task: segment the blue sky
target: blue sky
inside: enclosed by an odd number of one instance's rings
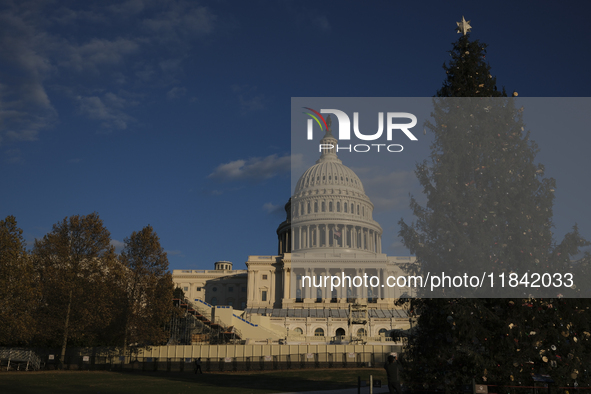
[[[588,4],[567,7],[558,2],[491,2],[298,1],[127,1],[1,1],[0,11],[0,217],[15,215],[29,246],[66,216],[99,212],[117,247],[132,233],[151,223],[168,253],[171,269],[210,269],[216,260],[229,260],[241,269],[250,254],[273,254],[277,251],[275,228],[284,218],[281,208],[290,196],[290,103],[292,97],[430,97],[440,87],[445,76],[442,66],[456,38],[455,23],[464,15],[473,27],[472,37],[489,44],[487,58],[500,86],[518,91],[521,97],[586,97],[591,83],[590,62],[591,30]],[[591,239],[587,201],[589,160],[585,155],[591,138],[585,128],[559,129],[533,136],[541,148],[538,158],[558,184],[555,206],[556,234],[563,234],[577,220],[585,237]],[[395,222],[383,223],[385,252],[400,253]],[[408,175],[393,172],[380,175],[400,186],[398,193],[406,196],[413,181]],[[393,217],[409,217],[403,202],[395,206]],[[379,181],[367,175],[368,186]]]

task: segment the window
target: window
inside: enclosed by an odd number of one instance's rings
[[[265,280],[267,279],[267,275],[262,275],[262,279]]]
[[[217,287],[213,287],[212,290],[214,292],[218,291],[217,290]]]
[[[366,336],[366,332],[365,329],[361,328],[357,331],[357,336]]]
[[[190,289],[188,287],[184,287],[183,290],[185,292],[186,292]]]
[[[322,212],[325,212],[326,210],[325,202],[324,201],[320,204],[323,204],[321,205],[322,209]]]
[[[297,334],[299,335],[303,335],[303,331],[300,327],[296,327],[293,331]]]
[[[267,291],[263,290],[261,294],[261,300],[263,301],[267,301]]]
[[[241,308],[243,311],[246,307],[246,301],[242,301],[241,304]]]
[[[317,328],[314,332],[314,336],[318,336],[320,337],[324,336],[324,330],[321,328]]]
[[[217,305],[217,299],[216,297],[212,297],[210,301],[210,304],[214,306]]]
[[[197,287],[196,290],[196,291],[200,291],[203,289],[201,287]]]
[[[329,202],[329,212],[332,212],[333,210],[333,203],[331,202]]]
[[[314,204],[314,212],[317,213],[318,211],[318,204],[316,201]]]
[[[344,205],[344,212],[347,213],[348,211],[348,207],[347,209],[348,205],[346,202]]]
[[[307,204],[307,213],[310,214],[311,212],[311,206],[309,202]]]
[[[338,337],[341,336],[345,336],[346,334],[344,329],[342,328],[338,328],[336,331],[335,335]]]
[[[233,306],[233,301],[228,301],[227,304],[229,306]]]
[[[228,292],[233,292],[233,287],[229,287],[228,290]]]
[[[386,335],[387,331],[385,328],[383,328],[379,330],[378,333],[379,336]]]

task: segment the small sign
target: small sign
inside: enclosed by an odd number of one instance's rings
[[[475,390],[473,391],[477,394],[487,394],[488,392],[488,386],[486,385],[475,385]]]
[[[307,357],[308,359],[312,359],[314,358],[314,354],[312,353],[307,353]]]
[[[55,355],[51,354],[48,356],[48,360],[54,360],[54,356]]]
[[[554,383],[554,380],[549,376],[551,375],[532,375],[532,379],[536,382]]]
[[[89,362],[89,356],[83,356],[83,362]]]
[[[267,361],[272,361],[272,356],[264,356],[264,360]]]
[[[224,362],[229,363],[233,362],[232,361],[232,357],[225,357],[224,360]]]
[[[348,353],[348,357],[351,358],[355,358],[355,353]]]

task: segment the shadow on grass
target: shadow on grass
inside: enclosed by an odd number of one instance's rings
[[[358,376],[367,381],[370,374],[379,379],[385,380],[385,370],[365,368],[361,369],[289,370],[244,372],[217,372],[198,374],[187,372],[149,372],[65,371],[17,372],[0,373],[0,394],[46,394],[50,393],[71,394],[77,393],[94,394],[181,394],[188,393],[227,394],[250,393],[257,394],[322,390],[333,390],[356,387]]]
[[[200,387],[205,386],[223,388],[227,390],[233,388],[238,389],[234,392],[243,392],[248,389],[259,390],[267,390],[273,392],[324,390],[332,390],[356,387],[358,371],[334,370],[309,370],[258,372],[224,373],[220,372],[197,374],[178,372],[156,372],[152,373],[118,372],[123,375],[139,375],[179,382],[192,383]],[[365,374],[369,375],[369,370],[364,370]]]

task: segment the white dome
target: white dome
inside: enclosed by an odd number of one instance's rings
[[[364,193],[363,186],[358,176],[348,167],[336,161],[321,161],[305,171],[298,181],[295,190],[294,195],[299,195],[310,190],[326,187],[348,188],[356,190],[357,192]]]
[[[320,143],[334,148],[323,150],[320,159],[301,176],[296,185],[294,194],[285,207],[288,218],[276,229],[279,239],[279,253],[288,253],[294,251],[325,252],[330,248],[331,252],[346,252],[381,253],[381,240],[382,228],[372,219],[373,205],[366,195],[361,181],[357,175],[337,158],[334,147],[337,146],[337,141],[329,129]]]

